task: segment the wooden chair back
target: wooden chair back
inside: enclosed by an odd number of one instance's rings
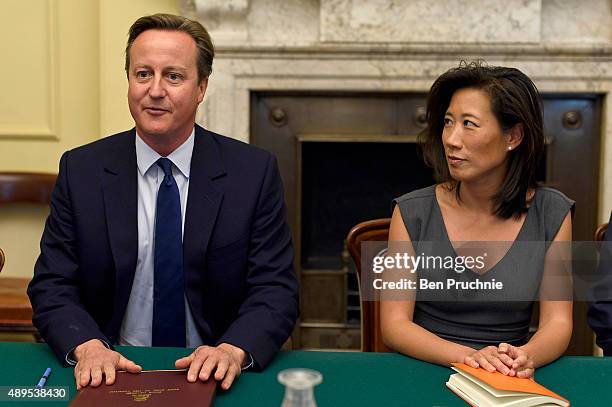
[[[609,225],[607,224],[609,223],[604,223],[597,228],[594,235],[594,240],[599,242],[603,241],[604,237]]]
[[[13,172],[0,172],[0,204],[19,203],[35,203],[48,205],[50,200],[57,176],[55,174],[41,173]]]
[[[365,301],[361,292],[362,271],[361,268],[361,243],[367,241],[387,241],[389,232],[390,222],[390,218],[385,218],[366,221],[358,224],[353,227],[348,234],[347,239],[347,247],[351,255],[356,267],[360,290],[361,316],[361,332],[362,344],[361,349],[365,352],[392,352],[383,342],[380,327],[380,301]]]
[[[40,337],[32,324],[32,312],[31,305],[26,293],[27,288],[30,278],[23,278],[1,277],[0,282],[0,332],[19,332],[33,334],[36,339],[40,341]],[[18,172],[0,172],[0,207],[4,205],[28,203],[49,205],[57,176],[55,174]],[[5,253],[0,249],[0,272],[5,264]]]

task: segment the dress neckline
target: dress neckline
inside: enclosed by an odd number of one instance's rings
[[[514,250],[517,245],[516,241],[523,241],[524,239],[523,234],[525,233],[527,224],[531,218],[531,210],[536,201],[539,188],[535,188],[533,198],[532,196],[531,204],[527,209],[527,213],[519,231],[519,232],[508,249],[498,261],[484,273],[478,273],[469,268],[465,268],[477,276],[483,276],[492,272],[498,268],[498,266],[508,258],[510,253]],[[434,209],[441,220],[444,241],[447,243],[453,255],[457,257],[458,255],[449,237],[445,220],[443,215],[437,198],[436,189],[438,185],[437,184],[433,186]]]

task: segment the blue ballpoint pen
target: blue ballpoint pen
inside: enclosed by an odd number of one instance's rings
[[[40,389],[41,388],[44,386],[51,372],[51,368],[47,368],[43,374],[41,378],[36,386],[36,388]]]

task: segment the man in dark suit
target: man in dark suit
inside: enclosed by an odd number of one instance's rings
[[[188,368],[189,381],[216,378],[226,390],[245,367],[264,368],[292,331],[298,314],[298,288],[293,266],[293,250],[285,210],[282,186],[275,158],[267,152],[211,132],[195,124],[196,108],[203,99],[211,70],[214,50],[208,33],[199,23],[177,16],[159,14],[138,19],[130,29],[126,53],[126,68],[129,84],[128,103],[136,128],[66,152],[61,159],[57,183],[52,198],[50,214],[41,240],[41,251],[28,292],[34,309],[33,323],[61,361],[74,367],[76,387],[114,383],[115,370],[141,371],[141,367],[113,350],[113,345],[168,346],[195,348],[189,355],[176,361],[177,368]]]
[[[596,339],[597,343],[603,350],[605,356],[612,356],[612,213],[608,224],[609,225],[600,249],[600,258],[597,276],[599,280],[593,291],[596,300],[590,304],[588,314],[588,320],[591,327],[596,334]]]

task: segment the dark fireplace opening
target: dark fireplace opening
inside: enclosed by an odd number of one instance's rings
[[[341,268],[341,256],[343,248],[343,242],[350,228],[360,222],[373,219],[391,217],[391,200],[407,192],[430,185],[434,182],[429,168],[425,166],[417,151],[418,147],[412,143],[333,142],[303,142],[302,147],[302,206],[301,217],[302,241],[301,251],[302,268],[337,269]]]
[[[419,147],[413,143],[343,142],[302,142],[302,158],[301,263],[302,269],[330,270],[347,269],[346,280],[346,324],[359,326],[360,312],[358,286],[354,264],[343,257],[344,240],[351,227],[362,221],[391,217],[392,199],[410,191],[431,185],[433,181],[430,168],[425,166],[418,151]]]

